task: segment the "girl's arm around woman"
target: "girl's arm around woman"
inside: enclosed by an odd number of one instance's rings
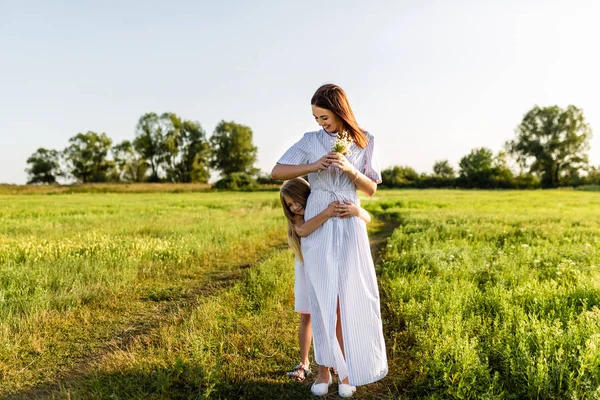
[[[332,202],[325,210],[316,216],[305,222],[299,223],[294,226],[297,234],[301,237],[305,237],[309,235],[329,219],[336,216],[336,206],[340,202]]]

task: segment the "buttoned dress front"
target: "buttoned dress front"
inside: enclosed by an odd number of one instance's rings
[[[340,379],[349,378],[349,384],[357,386],[374,382],[384,377],[388,370],[381,320],[379,293],[365,222],[358,217],[341,218],[335,217],[328,220],[311,234],[301,239],[301,245],[307,282],[313,331],[315,357],[317,364],[336,368]],[[360,206],[360,201],[356,192],[356,187],[348,176],[337,168],[330,167],[323,171],[308,174],[311,191],[305,209],[305,220],[311,219],[327,208],[331,202],[348,200]],[[336,138],[322,129],[314,132],[308,132],[279,159],[279,164],[296,165],[312,163],[330,152],[332,141]],[[375,141],[372,135],[365,133],[369,141],[367,147],[362,149],[353,143],[347,160],[362,173],[380,184],[381,176],[375,152]],[[345,360],[336,336],[336,311],[338,298],[344,346]]]

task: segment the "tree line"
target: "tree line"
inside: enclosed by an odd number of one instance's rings
[[[209,179],[211,170],[219,172],[224,178],[234,173],[242,173],[254,176],[258,172],[253,166],[256,161],[257,149],[252,143],[252,130],[247,126],[230,122],[220,121],[209,139],[198,121],[185,120],[173,113],[165,113],[161,115],[151,112],[140,117],[135,129],[135,136],[133,140],[125,140],[116,144],[104,133],[100,134],[92,131],[78,134],[69,139],[68,146],[62,150],[40,148],[27,159],[28,184],[54,184],[59,178],[74,179],[80,183],[107,182],[157,182],[206,183]]]
[[[460,159],[459,170],[455,171],[447,160],[438,161],[433,165],[433,174],[419,174],[409,166],[394,166],[382,172],[383,186],[399,188],[455,187],[466,188],[513,188],[517,189],[534,188],[553,188],[564,186],[600,185],[600,167],[589,166],[588,154],[592,132],[590,126],[586,122],[582,110],[570,104],[565,110],[557,106],[545,107],[534,106],[525,116],[515,131],[515,138],[506,142],[503,150],[494,155],[492,151],[484,147],[475,149]],[[511,161],[517,164],[517,173],[510,166]]]
[[[115,145],[105,133],[99,134],[94,132],[80,133],[69,139],[69,145],[62,151],[39,148],[28,160],[29,183],[55,183],[59,177],[73,178],[82,183],[97,182],[208,182],[211,170],[220,173],[221,179],[213,185],[218,188],[251,190],[258,187],[257,183],[279,183],[255,168],[257,150],[252,141],[252,130],[247,126],[230,122],[221,121],[208,139],[199,122],[183,120],[173,113],[148,113],[139,118],[133,141],[125,140]],[[435,162],[432,174],[418,173],[411,167],[395,165],[382,171],[382,186],[392,188],[440,188],[444,187],[481,188],[555,188],[561,186],[600,185],[600,167],[589,166],[588,154],[592,132],[584,117],[582,110],[571,105],[564,109],[557,106],[531,108],[517,127],[514,138],[506,142],[503,149],[496,154],[486,148],[476,148],[460,159],[458,171],[454,169],[446,159]]]

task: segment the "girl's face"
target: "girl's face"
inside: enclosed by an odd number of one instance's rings
[[[332,111],[312,105],[313,115],[316,121],[326,132],[331,133],[339,132],[342,127],[342,122],[340,118],[335,115]]]
[[[287,196],[284,195],[283,198],[285,202],[288,207],[294,214],[303,216],[305,211],[303,205]]]

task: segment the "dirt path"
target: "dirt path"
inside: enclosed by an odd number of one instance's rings
[[[179,318],[192,312],[202,297],[213,295],[235,284],[243,276],[244,271],[260,263],[274,253],[287,249],[287,245],[284,241],[272,245],[264,255],[251,263],[234,266],[228,266],[226,270],[217,268],[203,277],[202,284],[188,288],[185,294],[172,300],[159,303],[157,308],[156,302],[146,302],[147,307],[141,309],[134,315],[125,315],[123,326],[119,332],[92,354],[83,358],[67,371],[59,373],[50,381],[37,385],[19,393],[13,394],[0,395],[0,399],[12,400],[53,398],[60,388],[69,387],[71,383],[82,379],[93,371],[93,367],[114,352],[125,350],[132,344],[151,336],[152,332],[164,323],[173,319],[176,313]]]

